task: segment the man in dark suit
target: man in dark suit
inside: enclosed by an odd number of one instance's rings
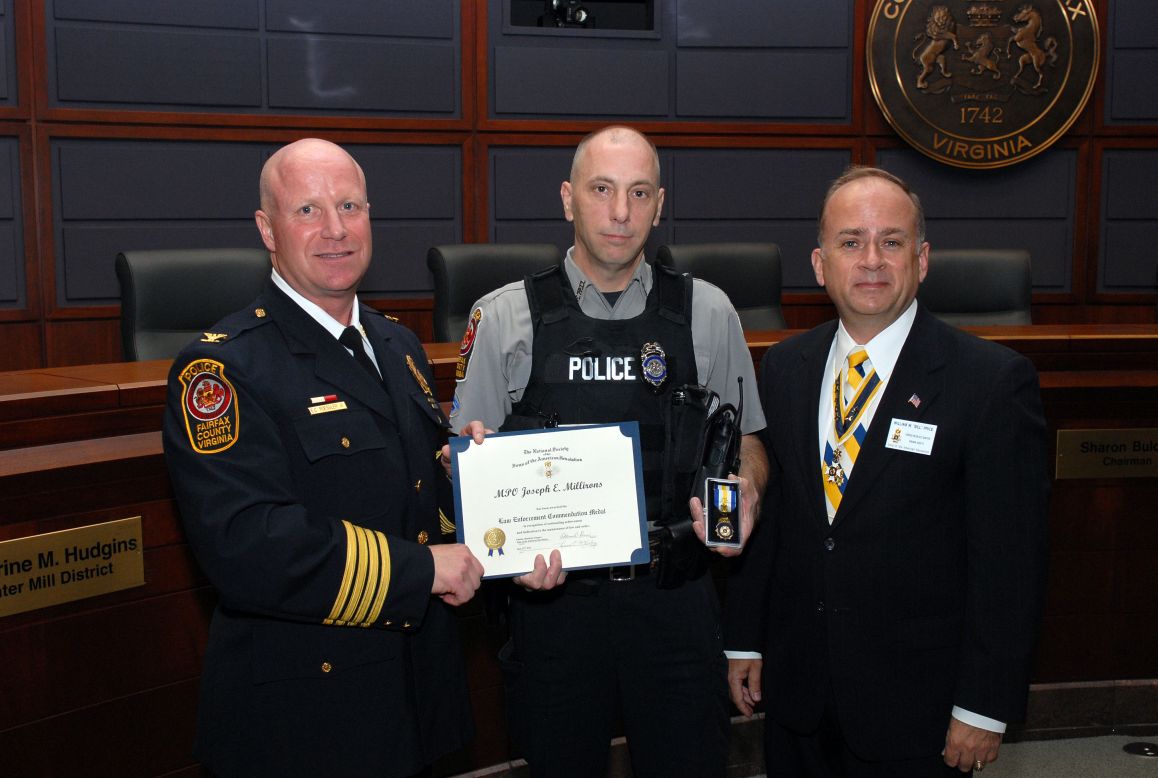
[[[472,734],[465,677],[451,606],[467,601],[479,586],[482,567],[465,546],[442,542],[454,525],[439,503],[449,485],[438,456],[446,421],[430,390],[432,379],[424,352],[413,333],[357,301],[355,291],[371,259],[371,232],[364,174],[347,152],[326,141],[307,138],[278,150],[263,168],[256,221],[274,266],[271,281],[253,305],[226,318],[178,356],[171,372],[163,438],[172,481],[190,545],[219,597],[210,628],[202,678],[195,754],[217,776],[410,776],[423,773],[437,757],[462,745]]]
[[[1043,600],[1048,487],[1044,420],[1035,370],[1023,356],[938,322],[914,300],[929,263],[920,201],[901,180],[877,168],[852,168],[831,186],[822,209],[813,268],[841,317],[772,348],[762,361],[761,394],[768,424],[763,434],[771,465],[763,521],[745,555],[738,579],[729,585],[729,681],[733,701],[747,714],[762,699],[766,707],[765,746],[769,776],[929,776],[979,770],[996,759],[1005,725],[1024,716],[1030,655]]]

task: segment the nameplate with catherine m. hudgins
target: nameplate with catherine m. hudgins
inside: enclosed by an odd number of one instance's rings
[[[1093,0],[880,0],[870,19],[866,49],[870,82],[877,103],[894,130],[919,151],[943,163],[966,168],[996,168],[1021,162],[1043,151],[1064,134],[1083,110],[1093,89],[1099,58],[1099,33]]]

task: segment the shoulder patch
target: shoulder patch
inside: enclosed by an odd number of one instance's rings
[[[224,365],[220,362],[208,359],[194,359],[178,374],[182,387],[182,410],[186,429],[192,449],[199,454],[215,454],[225,451],[237,441],[239,433],[239,410],[235,389],[226,377]]]
[[[466,377],[470,359],[477,334],[483,315],[481,307],[474,310],[468,322],[466,330],[461,341],[455,376],[456,381],[463,381]]]

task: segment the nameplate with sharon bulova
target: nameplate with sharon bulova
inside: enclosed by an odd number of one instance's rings
[[[1059,429],[1057,434],[1056,479],[1089,478],[1135,478],[1158,477],[1158,428],[1122,428],[1118,429]]]
[[[933,159],[954,166],[980,169],[1001,167],[1021,162],[1045,150],[1066,132],[1084,109],[1094,87],[1099,58],[1099,33],[1093,0],[880,0],[870,19],[866,49],[869,79],[875,99],[890,124],[909,144]]]

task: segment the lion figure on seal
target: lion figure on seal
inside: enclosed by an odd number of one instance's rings
[[[972,63],[973,67],[969,72],[974,75],[980,75],[987,71],[992,72],[994,80],[998,80],[1002,77],[999,67],[999,62],[1002,50],[996,47],[988,33],[982,33],[973,44],[966,42],[965,47],[969,53],[961,55],[961,60]]]
[[[912,53],[912,59],[920,65],[921,72],[916,81],[917,89],[927,89],[927,77],[932,74],[935,65],[942,76],[948,78],[952,76],[946,65],[945,49],[951,41],[954,50],[958,50],[959,46],[956,31],[956,25],[948,6],[938,5],[931,8],[923,33],[918,33],[914,38],[916,45]]]

